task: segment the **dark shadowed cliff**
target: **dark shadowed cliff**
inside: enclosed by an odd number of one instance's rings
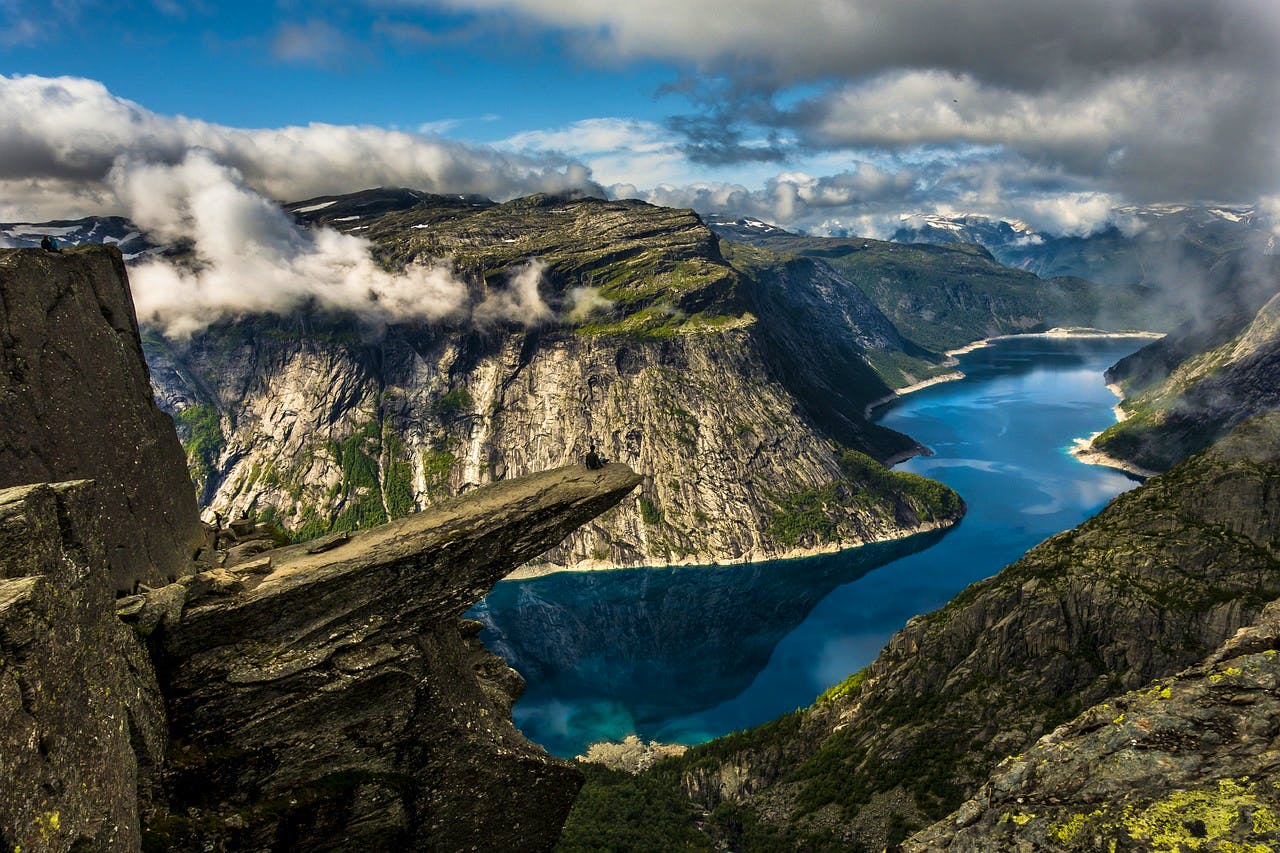
[[[110,247],[84,247],[55,254],[34,250],[0,250],[0,447],[0,487],[88,478],[98,480],[94,494],[114,590],[131,591],[135,583],[160,584],[186,570],[203,539],[181,449],[169,419],[152,400],[148,369],[142,356],[134,310],[120,251]]]

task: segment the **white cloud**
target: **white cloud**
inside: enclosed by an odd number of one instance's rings
[[[502,323],[512,323],[532,328],[552,321],[553,312],[543,299],[539,291],[547,264],[537,259],[532,259],[525,264],[514,269],[503,286],[491,286],[485,297],[475,308],[472,314],[473,319],[478,325],[487,326]]]
[[[271,51],[273,57],[282,62],[312,65],[320,67],[344,67],[359,59],[366,58],[367,49],[358,42],[336,27],[321,19],[313,19],[300,23],[285,23],[278,28],[272,40]]]
[[[468,290],[444,264],[412,265],[401,273],[387,273],[372,260],[367,241],[326,228],[301,231],[283,210],[248,187],[239,174],[203,151],[192,151],[177,165],[160,165],[121,156],[107,179],[135,222],[162,242],[193,235],[198,257],[192,266],[179,266],[155,257],[133,266],[130,275],[138,318],[181,338],[219,320],[244,314],[288,312],[305,304],[349,312],[369,323],[443,319],[462,315]]]
[[[798,151],[856,146],[902,151],[923,146],[993,145],[1092,182],[1091,191],[1130,195],[1137,200],[1249,199],[1280,190],[1280,99],[1273,94],[1280,72],[1280,4],[1258,0],[952,0],[816,0],[779,10],[775,0],[630,0],[418,0],[422,4],[482,12],[505,11],[564,34],[569,44],[586,47],[603,62],[652,58],[674,61],[686,75],[674,89],[694,97],[697,111],[672,120],[686,135],[685,150],[702,164],[721,165],[793,157]],[[605,182],[645,183],[643,177],[619,177],[611,170]],[[742,144],[756,135],[767,141],[763,146]],[[795,138],[796,145],[780,145],[777,138]]]
[[[87,199],[101,200],[110,193],[104,179],[119,155],[157,164],[178,164],[194,149],[206,150],[216,161],[235,169],[253,189],[275,199],[293,200],[377,186],[407,186],[439,193],[475,193],[501,199],[533,193],[595,188],[588,167],[562,157],[538,158],[378,127],[313,124],[272,129],[239,129],[178,116],[162,116],[112,94],[99,82],[71,77],[0,76],[0,195],[0,215],[7,219],[63,217],[107,212],[100,204],[86,205]]]
[[[681,150],[679,137],[655,122],[616,117],[600,117],[581,120],[562,127],[524,131],[495,144],[499,148],[532,156],[556,153],[588,165],[595,179],[604,184],[640,179],[649,184],[690,179],[691,165]]]

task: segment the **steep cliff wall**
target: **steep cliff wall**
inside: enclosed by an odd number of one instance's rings
[[[0,487],[86,478],[99,480],[94,499],[106,543],[113,590],[131,590],[135,583],[160,584],[185,571],[203,539],[191,486],[183,471],[183,455],[168,417],[154,404],[121,254],[111,247],[87,247],[54,254],[35,249],[0,250],[0,455]]]
[[[975,791],[1002,758],[1025,750],[1046,732],[1085,709],[1199,662],[1280,594],[1280,415],[1249,420],[1210,449],[1115,500],[1094,519],[1046,541],[996,576],[969,587],[940,611],[911,620],[870,666],[818,699],[812,707],[753,730],[708,743],[650,770],[648,778],[680,792],[710,817],[705,824],[715,836],[743,849],[795,844],[810,849],[844,849],[855,843],[874,849],[950,812]],[[569,850],[580,831],[590,831],[590,816],[575,814],[566,830]]]
[[[1094,438],[1093,447],[1111,456],[1150,470],[1163,471],[1188,455],[1204,448],[1245,419],[1280,408],[1280,295],[1274,296],[1255,314],[1230,316],[1213,323],[1199,323],[1185,327],[1112,367],[1107,377],[1124,388],[1125,398],[1120,405],[1126,419]]]
[[[472,322],[369,330],[329,316],[256,317],[218,326],[187,341],[147,340],[159,399],[177,415],[207,506],[235,516],[246,512],[274,519],[303,537],[380,522],[485,483],[579,460],[591,446],[646,475],[640,492],[541,558],[550,567],[720,562],[832,550],[948,525],[963,511],[952,492],[885,471],[866,457],[841,456],[845,446],[883,459],[915,447],[908,438],[866,422],[864,407],[889,391],[868,356],[908,346],[862,293],[819,264],[802,259],[783,277],[751,277],[721,257],[718,242],[693,214],[639,204],[535,197],[497,206],[425,203],[406,209],[353,215],[336,200],[334,224],[355,217],[389,264],[407,263],[448,252],[460,274],[469,275],[477,298],[504,291],[506,271],[534,256],[546,264],[539,292],[555,317],[536,328]],[[586,315],[573,314],[574,301],[585,288],[602,308]]]
[[[205,547],[198,564],[187,561],[175,582],[116,599],[114,577],[155,567],[141,550],[109,567],[107,551],[128,511],[163,501],[145,482],[178,482],[189,504],[192,490],[178,454],[138,486],[138,454],[105,452],[95,458],[106,499],[90,481],[0,488],[0,828],[6,851],[276,849],[548,849],[553,845],[581,780],[575,769],[522,739],[509,720],[523,681],[474,639],[480,625],[458,619],[498,579],[623,498],[640,480],[624,466],[560,469],[495,484],[375,529],[254,555],[257,542],[219,551],[215,541],[252,535],[254,525],[235,524],[209,541],[191,515]],[[114,249],[0,255],[26,272],[5,290],[7,376],[6,411],[35,421],[4,423],[31,457],[58,471],[82,458],[63,432],[33,428],[73,422],[65,413],[104,409],[103,422],[120,430],[138,425],[141,437],[122,431],[101,439],[128,449],[165,439],[177,450],[173,427],[145,393],[146,371],[134,328],[111,311],[129,303],[122,267]],[[136,505],[119,496],[124,482],[140,488]],[[81,341],[52,333],[81,330]]]

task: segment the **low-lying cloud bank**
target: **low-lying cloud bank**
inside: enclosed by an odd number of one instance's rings
[[[0,197],[9,199],[3,219],[67,218],[94,213],[123,213],[159,243],[191,240],[196,258],[188,265],[153,256],[136,264],[131,272],[138,317],[176,336],[186,336],[224,318],[248,313],[285,312],[307,304],[350,312],[370,324],[468,318],[482,327],[504,322],[534,326],[552,318],[538,291],[544,267],[533,261],[475,305],[468,304],[468,285],[454,276],[445,261],[389,273],[373,262],[369,241],[328,228],[301,229],[271,198],[299,198],[381,185],[406,185],[438,192],[475,193],[503,198],[538,192],[584,191],[600,193],[585,166],[557,157],[533,158],[377,128],[319,125],[271,130],[238,130],[180,117],[160,116],[108,92],[100,83],[76,78],[0,77]]]

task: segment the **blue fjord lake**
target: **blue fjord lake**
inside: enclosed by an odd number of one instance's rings
[[[1114,401],[1101,372],[1144,342],[1132,339],[1057,339],[1026,337],[1001,341],[959,357],[965,379],[924,388],[879,411],[880,423],[916,438],[935,452],[898,466],[945,482],[967,500],[967,517],[954,529],[812,558],[728,566],[659,568],[556,574],[529,580],[503,581],[467,615],[485,622],[484,641],[526,678],[528,689],[513,711],[516,723],[529,739],[564,757],[584,753],[589,743],[637,734],[647,740],[692,744],[761,723],[812,702],[819,693],[872,661],[891,635],[915,615],[938,608],[969,584],[999,571],[1041,540],[1084,521],[1136,481],[1117,471],[1079,463],[1068,453],[1075,440],[1111,425]]]

